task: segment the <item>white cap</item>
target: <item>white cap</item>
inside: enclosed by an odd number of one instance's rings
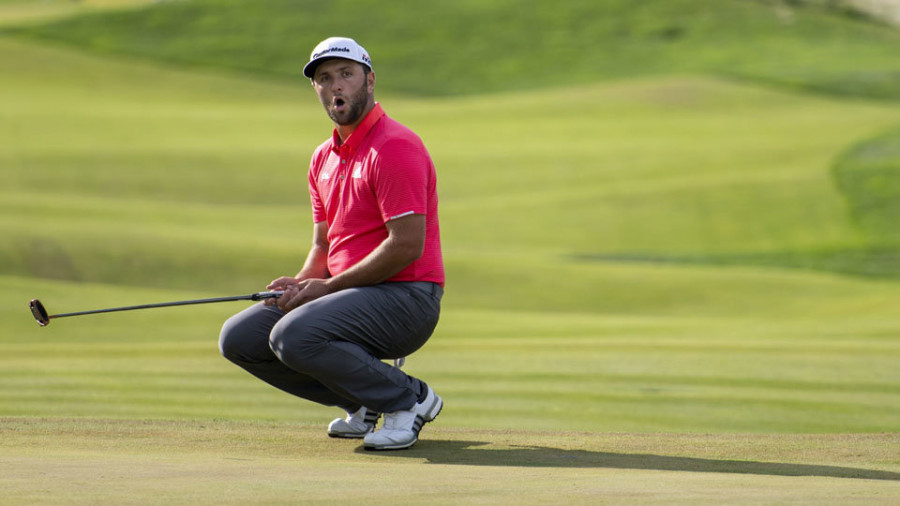
[[[303,70],[303,74],[309,78],[313,78],[318,65],[327,59],[340,58],[355,61],[365,65],[372,70],[372,63],[366,50],[353,39],[341,37],[331,37],[319,43],[313,50],[310,57],[310,61],[306,64]]]

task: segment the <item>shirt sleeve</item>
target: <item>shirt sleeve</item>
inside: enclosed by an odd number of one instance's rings
[[[325,221],[327,217],[321,197],[319,193],[317,184],[318,172],[317,168],[319,164],[318,161],[320,157],[318,149],[313,155],[308,172],[308,188],[312,211],[312,217],[314,223]]]
[[[386,143],[378,157],[374,187],[377,202],[384,222],[412,214],[426,214],[428,179],[430,174],[431,160],[423,145],[404,139],[400,139]]]

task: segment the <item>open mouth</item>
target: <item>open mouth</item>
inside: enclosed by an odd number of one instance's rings
[[[333,108],[336,110],[341,110],[345,108],[346,103],[344,99],[338,97],[333,100]]]

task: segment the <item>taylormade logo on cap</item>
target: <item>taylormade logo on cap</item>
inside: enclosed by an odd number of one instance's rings
[[[319,53],[315,53],[312,57],[312,59],[316,59],[321,57],[327,54],[337,52],[343,52],[350,53],[350,49],[346,47],[332,47],[334,48],[329,48]]]
[[[303,70],[303,74],[310,79],[314,77],[316,67],[324,60],[334,58],[339,58],[351,60],[363,64],[372,69],[372,63],[365,49],[354,40],[349,38],[339,37],[331,37],[319,43],[313,50],[310,57],[310,61],[306,64]]]

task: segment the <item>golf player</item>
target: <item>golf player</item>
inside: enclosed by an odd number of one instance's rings
[[[284,291],[283,296],[250,307],[226,320],[219,339],[222,355],[258,378],[286,392],[314,402],[343,409],[348,416],[333,420],[326,431],[331,437],[364,439],[364,448],[375,450],[405,449],[416,443],[423,424],[432,421],[442,409],[442,399],[424,382],[383,361],[402,358],[418,350],[431,336],[439,317],[444,278],[437,209],[435,166],[419,136],[388,116],[374,97],[375,75],[369,53],[351,38],[331,37],[316,45],[303,71],[335,126],[332,135],[314,151],[307,174],[313,222],[311,248],[299,273],[273,280],[266,289]],[[378,431],[373,430],[382,413],[385,421]]]

